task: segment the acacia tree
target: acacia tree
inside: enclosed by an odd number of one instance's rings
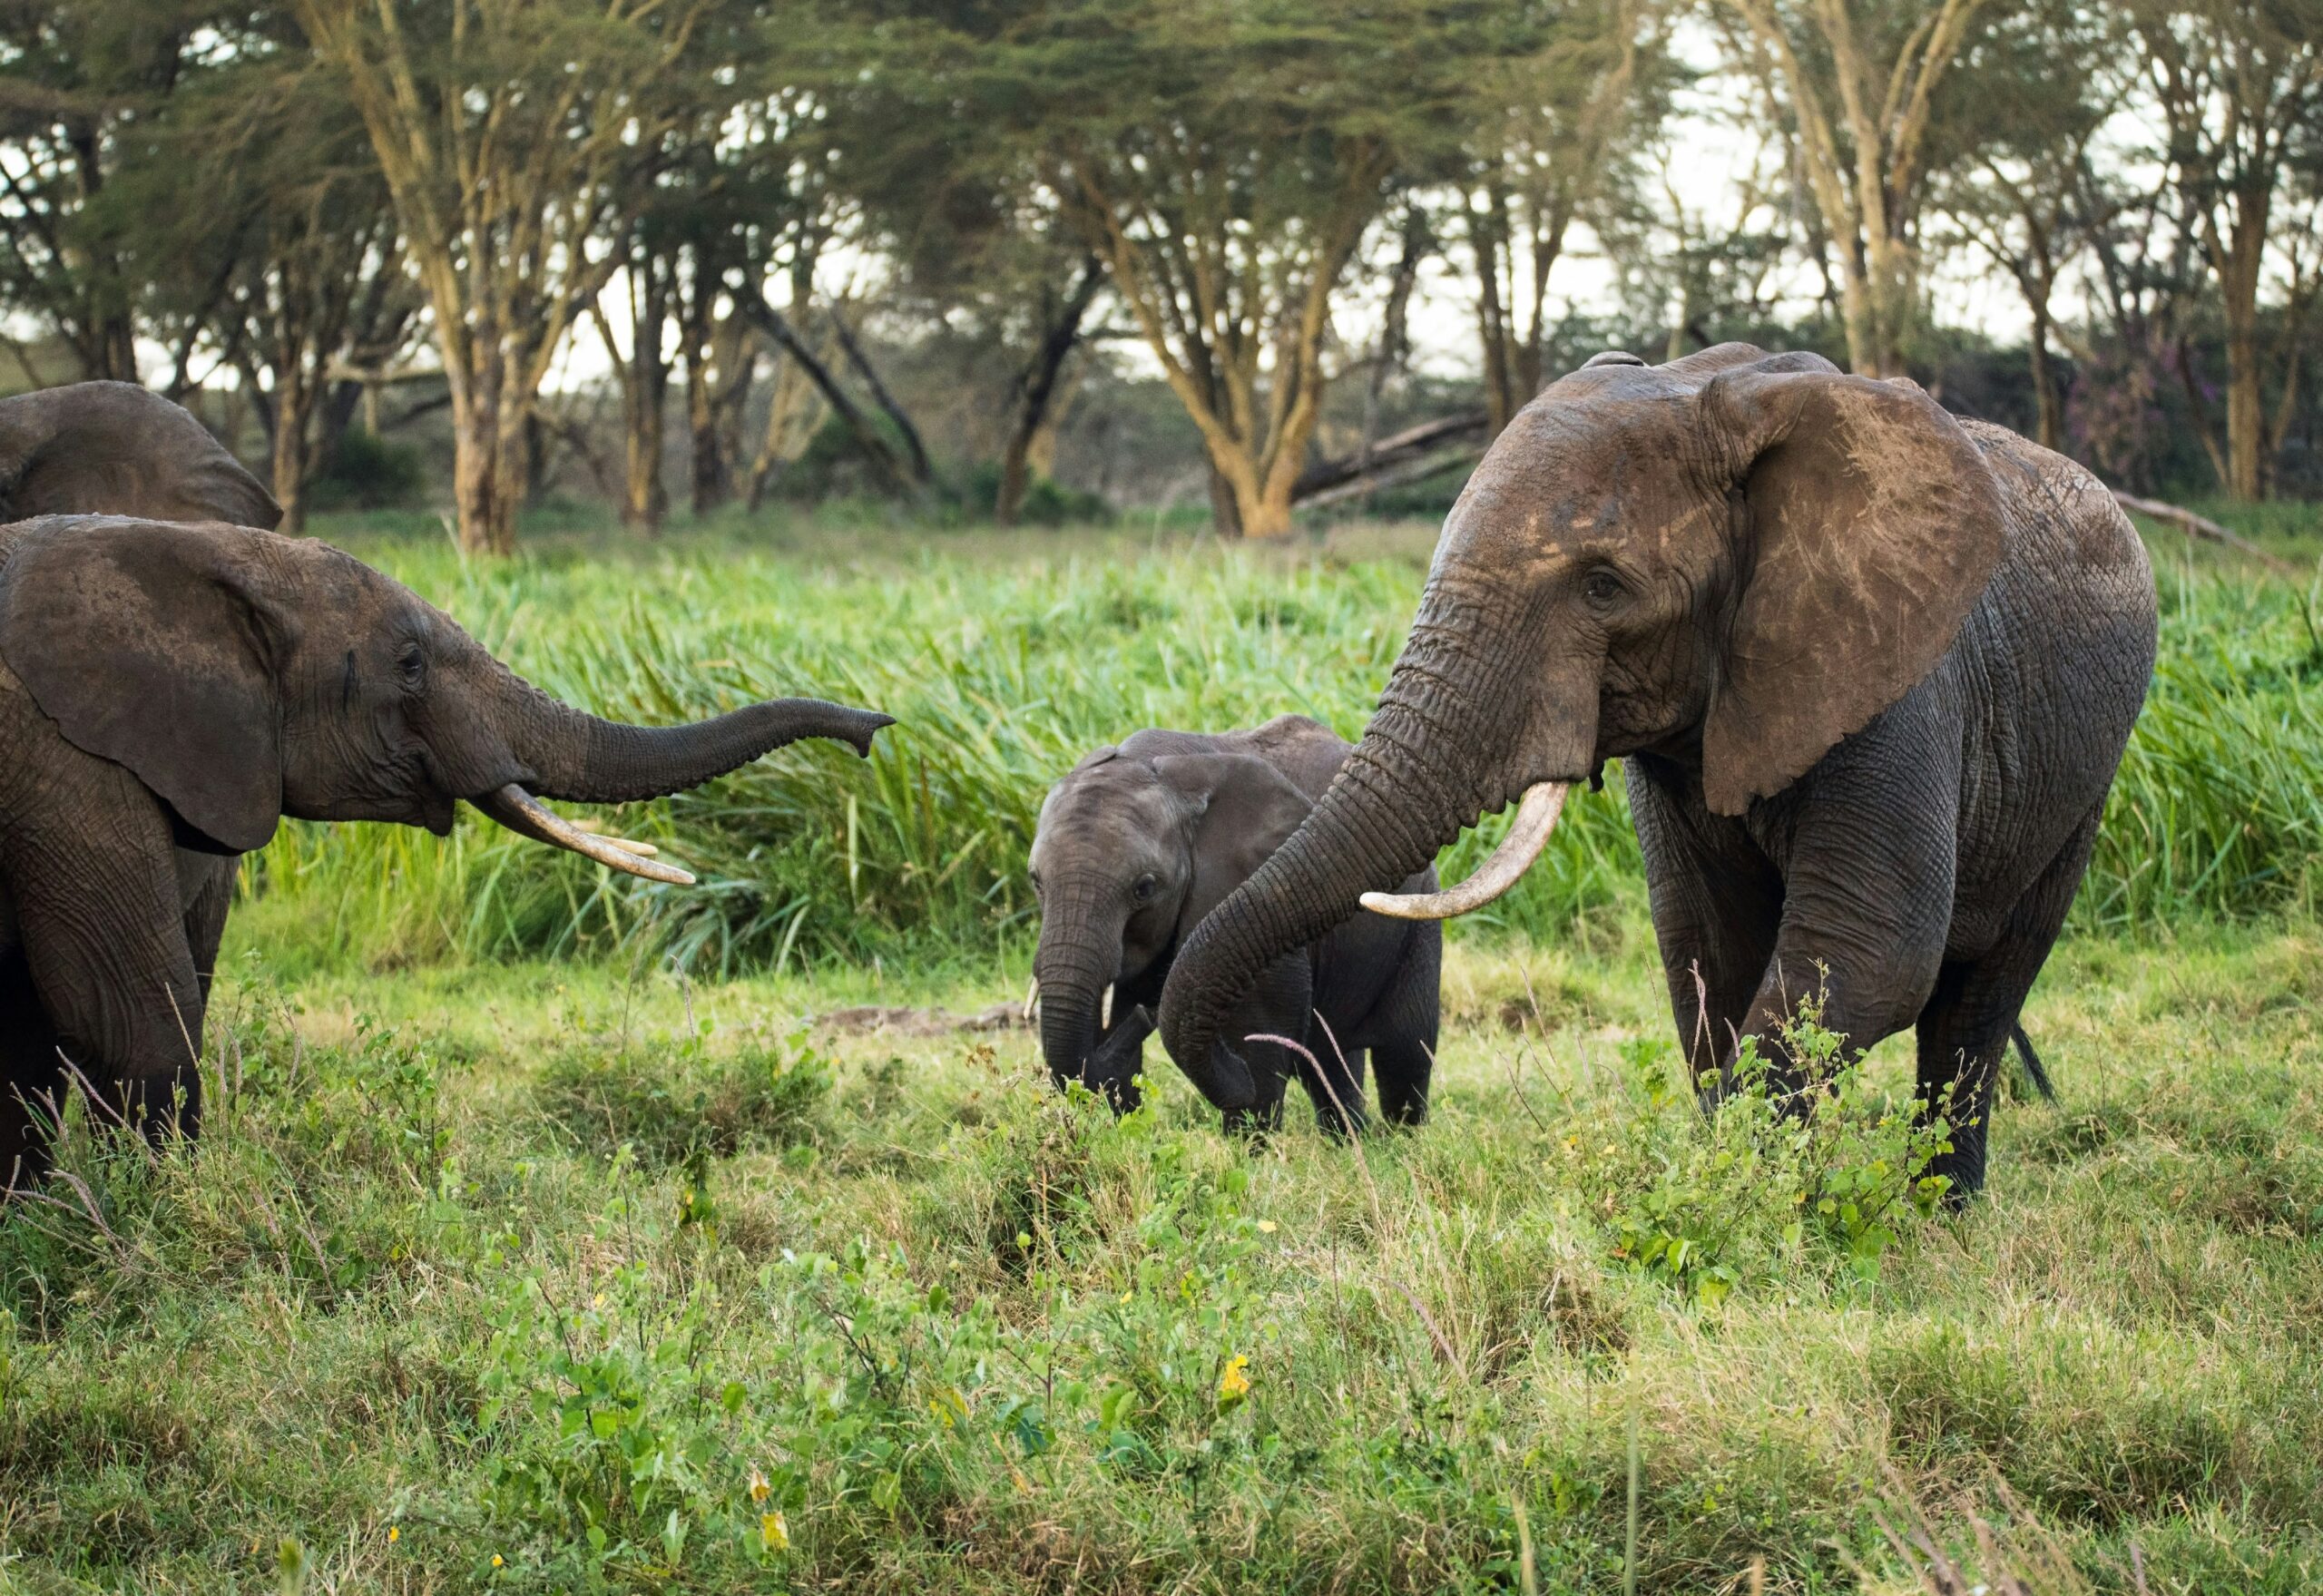
[[[1899,376],[1919,300],[1916,226],[1926,195],[1945,82],[1962,61],[1992,0],[1904,0],[1877,5],[1868,0],[1717,0],[1738,26],[1729,30],[1732,57],[1782,108],[1793,128],[1802,178],[1820,216],[1838,269],[1839,299],[1850,364],[1859,374]]]
[[[1425,0],[1377,0],[1329,9],[1286,1],[1030,0],[987,47],[963,115],[999,117],[1044,159],[1046,182],[1096,256],[1204,443],[1220,529],[1253,537],[1283,534],[1328,381],[1332,301],[1402,162],[1456,141],[1465,93],[1489,31]]]
[[[2131,85],[2122,30],[2115,15],[2067,0],[2053,0],[2004,16],[1989,36],[1977,82],[1975,128],[1962,136],[1968,146],[1938,174],[1934,201],[1959,235],[2015,283],[2028,311],[2027,358],[2041,445],[2063,447],[2063,401],[2053,352],[2060,338],[2054,300],[2063,275],[2106,221],[2112,204],[2111,190],[2100,178],[2098,142]],[[2075,64],[2070,74],[2055,70],[2063,60]]]
[[[138,124],[155,114],[182,80],[206,62],[199,41],[223,8],[211,0],[35,0],[0,7],[0,297],[12,309],[31,314],[72,351],[83,377],[137,381],[135,308],[140,286],[153,270],[177,269],[177,262],[139,263],[134,258],[133,210],[112,203],[110,189]]]
[[[292,9],[314,49],[335,68],[366,126],[426,298],[451,397],[458,537],[464,549],[513,551],[515,514],[525,495],[535,399],[565,337],[622,260],[608,241],[646,194],[669,128],[692,113],[691,101],[713,76],[694,48],[718,0],[292,0]]]
[[[1625,146],[1631,134],[1652,120],[1647,108],[1657,97],[1643,9],[1635,0],[1573,0],[1564,4],[1522,7],[1510,18],[1532,45],[1482,75],[1476,87],[1483,111],[1465,163],[1459,213],[1476,281],[1475,310],[1490,432],[1495,436],[1543,385],[1548,282],[1574,224],[1592,208],[1616,196],[1631,176]]]
[[[234,372],[268,438],[273,490],[288,532],[303,528],[309,485],[353,418],[362,388],[355,371],[384,366],[407,343],[420,307],[391,206],[360,122],[311,56],[257,30],[234,40],[216,66],[124,135],[125,159],[110,193],[139,255],[155,262],[143,289],[152,326],[180,328],[177,387],[190,386],[189,354],[198,346]]]
[[[2284,394],[2295,394],[2299,327],[2316,289],[2311,225],[2279,226],[2287,179],[2323,136],[2323,0],[2133,0],[2129,14],[2146,59],[2148,84],[2167,139],[2161,153],[2220,301],[2228,365],[2226,433],[2220,475],[2229,495],[2248,501],[2263,495],[2269,433],[2264,397],[2265,369],[2273,361],[2289,367]],[[2272,266],[2279,276],[2286,314],[2274,318],[2283,336],[2268,339],[2261,300]]]

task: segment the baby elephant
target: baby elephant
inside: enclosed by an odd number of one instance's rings
[[[1135,1104],[1142,1050],[1178,947],[1213,906],[1241,885],[1303,821],[1353,747],[1311,719],[1285,715],[1254,729],[1214,735],[1149,729],[1085,757],[1045,798],[1031,854],[1031,877],[1044,913],[1034,964],[1044,1057],[1057,1083],[1079,1079],[1122,1111]],[[1367,1051],[1375,1056],[1381,1111],[1397,1124],[1424,1120],[1438,1025],[1441,929],[1432,922],[1400,921],[1361,912],[1321,937],[1275,960],[1222,1032],[1256,1066],[1263,1059],[1258,1103],[1227,1114],[1229,1128],[1270,1129],[1279,1123],[1286,1077],[1298,1075],[1326,1132],[1341,1133],[1363,1124],[1362,1082]],[[1246,1040],[1261,1035],[1287,1038],[1308,1050],[1317,1066],[1281,1045]],[[1432,890],[1433,869],[1414,876],[1406,890]]]

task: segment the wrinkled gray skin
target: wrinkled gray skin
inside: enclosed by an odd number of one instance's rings
[[[1952,1150],[1935,1165],[1960,1200],[1983,1182],[1992,1086],[2004,1046],[2083,874],[2103,800],[2151,674],[2156,620],[2153,581],[2140,543],[2105,490],[2079,466],[1999,428],[1953,420],[1914,386],[1848,377],[1818,358],[1727,345],[1660,367],[1609,355],[1550,387],[1497,439],[1448,517],[1417,618],[1363,740],[1299,832],[1188,939],[1166,987],[1159,1027],[1171,1052],[1213,1101],[1229,1107],[1254,1094],[1224,1017],[1260,970],[1429,859],[1464,827],[1543,781],[1575,781],[1622,757],[1680,1039],[1696,1069],[1723,1081],[1742,1037],[1778,1061],[1783,1016],[1821,986],[1825,1023],[1859,1048],[1916,1026],[1921,1092],[1951,1089]]]
[[[28,1103],[57,1091],[60,1048],[133,1124],[158,1137],[178,1101],[179,1128],[198,1129],[204,1001],[230,894],[232,857],[264,845],[281,818],[395,821],[447,833],[458,799],[489,805],[512,782],[537,796],[600,804],[643,799],[689,788],[803,736],[841,739],[864,753],[887,716],[805,699],[765,702],[691,726],[651,729],[601,721],[524,684],[446,616],[396,583],[328,545],[248,527],[57,515],[0,529],[0,1185],[40,1178],[47,1154]]]
[[[1298,828],[1353,747],[1312,720],[1287,715],[1252,730],[1211,734],[1146,729],[1083,759],[1044,800],[1030,861],[1044,915],[1035,960],[1044,1057],[1058,1084],[1079,1079],[1124,1110],[1135,1103],[1142,1046],[1180,940]],[[1364,1123],[1363,1077],[1368,1054],[1386,1118],[1405,1125],[1424,1120],[1437,1031],[1441,928],[1360,912],[1272,961],[1229,1017],[1228,1028],[1256,1071],[1254,1099],[1229,1111],[1230,1127],[1276,1127],[1288,1077],[1300,1079],[1327,1132],[1341,1133]],[[1251,1034],[1284,1036],[1306,1047],[1322,1072],[1279,1044],[1244,1042]],[[1111,1029],[1101,1025],[1102,994],[1113,984]],[[1433,890],[1433,870],[1423,868],[1406,889]]]

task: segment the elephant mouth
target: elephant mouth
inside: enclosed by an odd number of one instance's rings
[[[653,845],[629,839],[602,836],[583,825],[557,816],[519,784],[511,782],[487,794],[468,799],[475,808],[505,828],[539,842],[574,852],[595,862],[645,879],[678,886],[694,886],[696,878],[689,872],[658,861]]]

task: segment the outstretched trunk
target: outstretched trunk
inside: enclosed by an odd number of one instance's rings
[[[1203,921],[1180,951],[1163,996],[1160,1031],[1172,1057],[1214,1106],[1231,1109],[1256,1102],[1256,1084],[1234,1039],[1219,1036],[1225,1017],[1264,969],[1288,950],[1312,942],[1358,914],[1364,891],[1389,891],[1423,868],[1483,812],[1506,804],[1519,788],[1502,755],[1517,716],[1515,651],[1479,651],[1461,645],[1454,622],[1432,620],[1426,608],[1364,736],[1306,822],[1251,877]]]
[[[845,741],[867,758],[874,732],[892,721],[887,715],[816,700],[789,699],[764,701],[712,719],[681,726],[649,728],[606,720],[573,709],[510,675],[513,690],[502,729],[510,748],[538,774],[527,786],[539,797],[595,804],[621,803],[657,798],[695,787],[803,737]]]

